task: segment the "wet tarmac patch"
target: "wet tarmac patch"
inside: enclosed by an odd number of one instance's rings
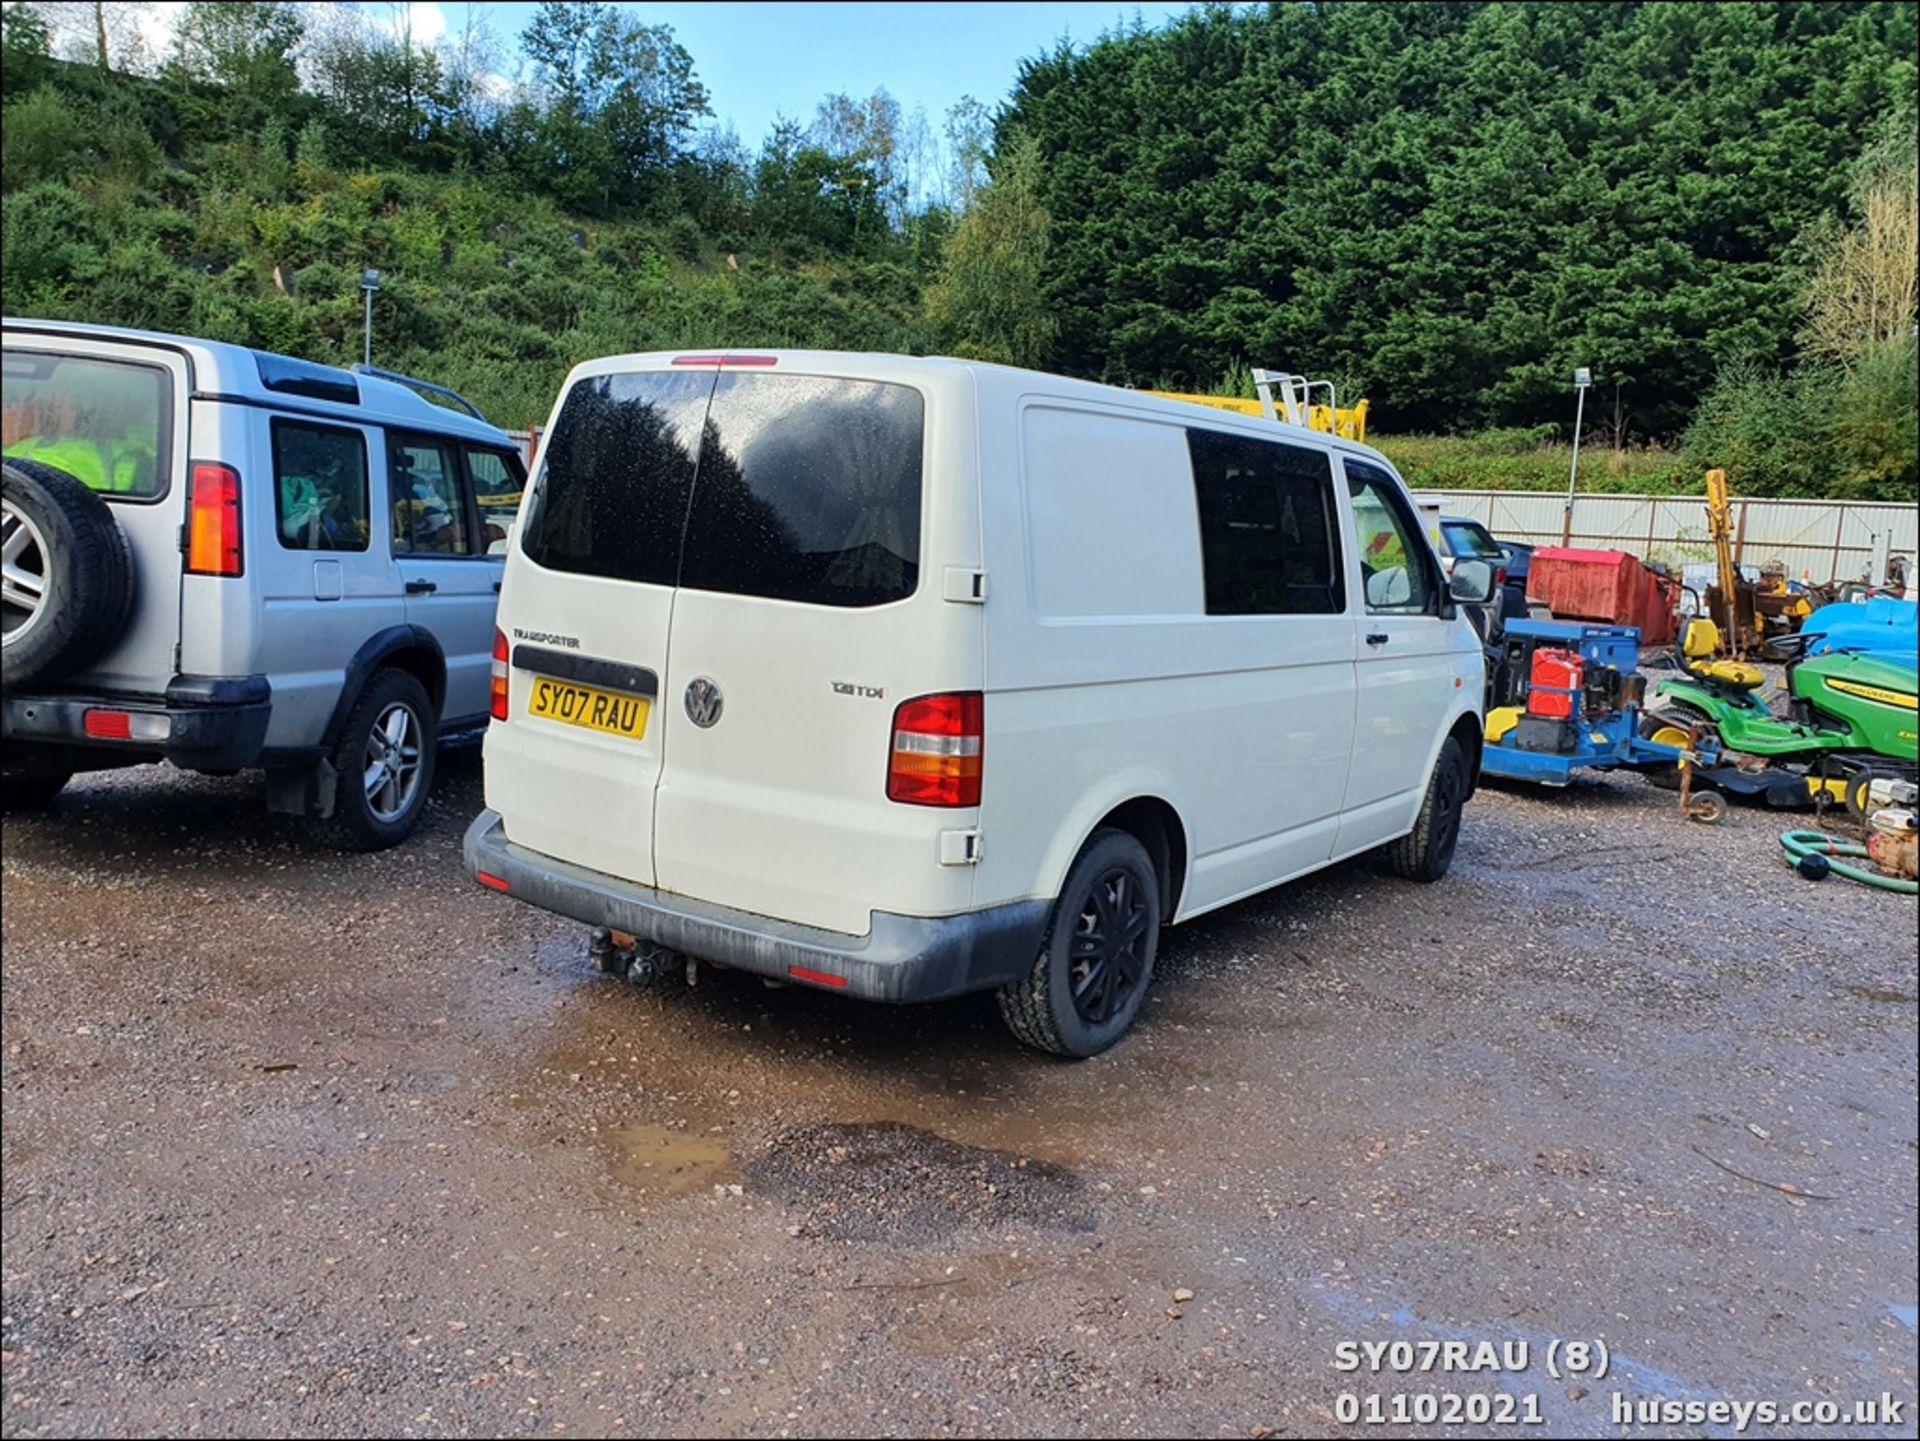
[[[1093,1230],[1093,1211],[1083,1197],[1081,1177],[1066,1167],[1009,1152],[968,1146],[923,1129],[892,1122],[862,1124],[828,1123],[797,1128],[777,1134],[746,1166],[750,1186],[806,1213],[807,1229],[830,1239],[916,1241],[943,1238],[962,1228],[1024,1223],[1045,1229]]]
[[[734,1173],[729,1146],[718,1137],[652,1124],[638,1124],[614,1129],[610,1138],[617,1157],[611,1171],[615,1180],[656,1196],[682,1195],[727,1182]]]
[[[1916,999],[1915,995],[1894,988],[1849,984],[1845,988],[1848,994],[1858,999],[1872,1002],[1893,1004],[1914,1003]]]

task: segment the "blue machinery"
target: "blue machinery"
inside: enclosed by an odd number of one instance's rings
[[[1707,765],[1717,758],[1698,743],[1690,755],[1686,736],[1668,735],[1657,741],[1640,735],[1646,679],[1638,672],[1639,638],[1638,628],[1562,621],[1513,620],[1506,625],[1499,655],[1489,657],[1490,681],[1482,766],[1484,774],[1557,786],[1567,785],[1578,767],[1671,771],[1684,759]]]

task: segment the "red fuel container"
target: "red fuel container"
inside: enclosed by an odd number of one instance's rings
[[[1584,671],[1582,659],[1576,651],[1541,648],[1534,651],[1531,662],[1526,709],[1530,715],[1570,720],[1574,712],[1574,697],[1582,688]]]

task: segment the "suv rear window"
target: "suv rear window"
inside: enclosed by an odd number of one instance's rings
[[[904,598],[918,587],[923,421],[922,397],[911,387],[838,378],[701,372],[647,372],[585,379],[570,392],[546,446],[544,478],[528,512],[522,549],[537,565],[566,572],[843,607],[872,606]]]
[[[1492,560],[1504,559],[1504,552],[1485,529],[1476,524],[1453,522],[1442,522],[1450,553],[1457,558],[1480,558]]]
[[[167,489],[169,464],[169,380],[164,369],[139,363],[9,349],[0,376],[0,449],[9,457],[37,460],[69,473],[95,492],[141,500],[155,499]]]

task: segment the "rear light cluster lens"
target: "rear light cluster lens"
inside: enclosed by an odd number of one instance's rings
[[[243,573],[243,550],[241,530],[241,482],[238,472],[226,465],[202,461],[192,465],[187,571],[194,574],[234,577]]]
[[[171,736],[171,718],[163,714],[131,712],[95,708],[87,710],[83,716],[83,731],[90,738],[154,743],[168,741]]]
[[[509,654],[507,638],[502,631],[496,628],[493,639],[490,686],[490,711],[492,719],[503,721],[508,720],[509,674]]]
[[[980,804],[984,738],[983,697],[978,691],[921,697],[902,703],[895,712],[887,793],[890,800],[908,804],[945,807],[971,807]]]
[[[1508,582],[1508,573],[1505,567],[1497,567],[1494,572],[1495,589],[1504,588]]]

